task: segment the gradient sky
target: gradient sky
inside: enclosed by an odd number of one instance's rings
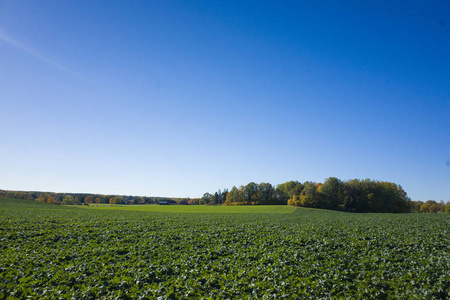
[[[201,197],[203,193],[254,182],[269,182],[275,185],[290,180],[322,182],[331,175],[342,179],[367,178],[401,184],[413,200],[450,200],[450,1],[140,1],[50,1],[0,0],[0,185],[1,189],[181,197]]]

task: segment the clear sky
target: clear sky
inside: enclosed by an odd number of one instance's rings
[[[291,180],[322,182],[331,175],[341,179],[366,178],[394,182],[402,185],[413,200],[450,200],[450,0],[419,1],[134,1],[52,1],[0,0],[0,185],[1,189],[181,197],[201,197],[203,193],[254,182],[269,182],[275,185]]]

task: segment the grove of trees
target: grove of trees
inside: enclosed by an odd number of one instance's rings
[[[450,203],[444,203],[442,200],[439,202],[432,200],[427,200],[426,202],[420,201],[412,201],[411,206],[411,211],[415,212],[426,213],[450,213]]]
[[[410,200],[402,187],[394,183],[369,180],[370,179],[362,180],[355,179],[348,181],[342,181],[334,177],[329,177],[324,183],[289,181],[274,187],[272,184],[263,182],[258,184],[251,182],[244,186],[237,187],[233,186],[226,196],[225,205],[289,205],[305,207],[347,211],[354,212],[406,212],[410,210]],[[202,199],[205,204],[210,204],[211,194],[205,193]]]
[[[230,190],[225,189],[212,193],[204,193],[201,198],[177,198],[159,197],[104,195],[96,194],[13,191],[0,190],[0,197],[24,199],[52,204],[72,205],[127,204],[155,204],[161,201],[172,203],[207,205],[288,205],[304,207],[337,210],[352,212],[386,212],[450,213],[450,203],[438,202],[433,200],[421,201],[412,201],[400,185],[391,182],[379,181],[367,179],[362,180],[356,179],[342,181],[335,177],[329,177],[323,183],[290,181],[275,186],[264,182],[258,184],[253,182],[238,187],[234,186]]]
[[[389,212],[396,213],[413,211],[434,213],[437,212],[445,212],[447,208],[450,214],[450,204],[445,205],[442,201],[438,204],[436,201],[430,200],[425,203],[418,201],[411,201],[407,194],[401,186],[391,182],[379,181],[367,179],[363,180],[355,179],[343,181],[335,177],[331,177],[326,179],[323,183],[318,183],[310,181],[306,181],[302,183],[298,181],[288,181],[277,186],[276,187],[268,183],[258,183],[251,182],[246,185],[242,185],[238,187],[233,186],[227,194],[224,205],[290,205],[304,207],[337,210],[352,212]],[[212,195],[206,192],[202,198],[202,204],[213,204],[209,200]]]
[[[358,212],[392,212],[396,213],[403,212],[408,212],[410,209],[410,200],[406,193],[401,186],[390,182],[376,181],[368,179],[362,180],[355,179],[347,181],[342,181],[334,177],[330,177],[323,183],[305,182],[302,191],[288,200],[288,204],[299,206]]]

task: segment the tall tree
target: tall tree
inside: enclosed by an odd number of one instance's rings
[[[243,199],[246,205],[247,204],[251,204],[252,202],[256,202],[258,199],[258,186],[256,183],[252,182],[250,182],[244,187],[243,194]]]
[[[210,204],[211,198],[211,194],[209,193],[204,193],[201,199],[201,203],[200,204],[204,203],[205,204]]]
[[[215,192],[212,196],[211,194],[210,200],[210,204],[214,205],[218,204],[219,200],[219,197],[218,192]]]
[[[337,209],[343,202],[343,182],[335,177],[328,177],[318,190],[319,196],[319,201],[318,205],[320,208],[333,209]]]
[[[301,193],[300,197],[302,206],[309,207],[313,207],[313,208],[318,206],[318,202],[317,191],[316,183],[308,181],[304,183],[304,188]]]
[[[266,205],[273,204],[277,204],[277,200],[274,187],[269,183],[267,183],[261,182],[258,187],[259,193],[259,200],[260,204]]]
[[[235,186],[234,185],[230,191],[227,195],[226,201],[225,203],[229,205],[230,204],[238,202],[242,202],[242,193],[243,189],[242,185],[239,189]]]

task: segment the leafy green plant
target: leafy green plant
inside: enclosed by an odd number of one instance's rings
[[[189,213],[169,211],[122,210],[118,207],[101,209],[83,209],[1,198],[0,206],[0,299],[71,299],[75,298],[86,299],[193,299],[241,299],[344,298],[367,299],[441,299],[450,298],[450,216],[446,214],[431,215],[417,214],[356,214],[312,209],[294,208],[288,213],[274,213],[268,209],[261,213],[251,213],[251,207],[238,207],[213,213],[203,206]]]

